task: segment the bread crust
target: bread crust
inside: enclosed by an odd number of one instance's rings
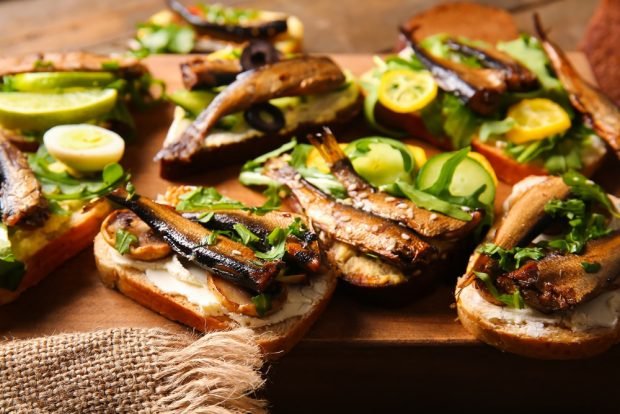
[[[244,162],[278,146],[283,144],[288,138],[295,136],[304,137],[306,132],[310,132],[317,126],[312,124],[302,124],[295,129],[283,134],[267,134],[250,138],[243,141],[229,145],[223,145],[216,147],[203,148],[188,162],[177,160],[160,160],[160,177],[170,180],[175,180],[210,169],[213,165],[222,166]],[[332,121],[326,124],[336,129],[356,116],[360,110],[363,98],[360,93],[358,99],[350,106],[336,113]]]
[[[458,317],[465,329],[478,339],[501,350],[533,358],[561,360],[587,358],[602,353],[620,341],[620,323],[611,328],[596,328],[585,331],[575,331],[555,325],[545,325],[542,334],[535,334],[524,325],[518,325],[508,324],[477,311],[471,299],[473,295],[479,295],[473,283],[458,292],[456,302]]]
[[[416,36],[421,39],[434,34],[445,33],[481,40],[494,44],[500,41],[512,40],[519,36],[519,31],[515,21],[507,10],[491,6],[469,2],[453,2],[435,6],[413,16],[404,25],[408,28],[417,28]],[[399,37],[395,50],[401,50],[405,45],[404,39]]]
[[[114,249],[106,243],[101,234],[95,236],[94,248],[95,260],[102,282],[108,287],[116,289],[131,299],[169,319],[174,320],[202,332],[231,329],[238,326],[237,322],[225,315],[209,316],[204,314],[198,306],[189,302],[179,295],[172,295],[162,292],[146,279],[145,272],[117,264],[113,259]],[[310,312],[302,316],[290,318],[276,324],[253,329],[257,335],[257,342],[268,359],[275,359],[292,348],[304,335],[323,311],[335,289],[337,280],[331,273],[327,272],[314,277],[326,278],[328,284],[325,295],[317,300]]]
[[[76,222],[64,233],[51,241],[40,249],[32,256],[24,261],[26,271],[17,290],[11,291],[0,288],[0,305],[12,302],[25,290],[37,284],[46,276],[74,256],[90,245],[98,232],[102,221],[112,209],[108,201],[101,199],[88,205],[88,210],[82,213]]]

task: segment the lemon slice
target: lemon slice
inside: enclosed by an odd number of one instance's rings
[[[564,109],[556,103],[548,99],[542,98],[525,99],[514,105],[509,108],[507,115],[515,121],[515,125],[506,135],[507,139],[516,144],[520,144],[531,141],[543,139],[550,136],[563,133],[570,128],[571,124],[570,118]]]
[[[96,126],[88,124],[79,124],[77,125],[64,125],[53,127],[45,133],[43,139],[48,152],[55,158],[72,169],[82,172],[92,172],[101,171],[107,164],[118,162],[123,156],[125,145],[124,140],[115,132]]]
[[[378,101],[385,107],[397,113],[409,113],[417,111],[423,108],[431,102],[437,96],[437,85],[431,73],[427,71],[415,71],[402,69],[386,71],[381,77],[378,90]]]
[[[0,92],[0,125],[10,129],[33,130],[44,130],[56,125],[78,123],[98,118],[110,112],[116,103],[117,91],[113,89],[95,89],[82,91],[59,93],[7,92]]]
[[[35,72],[31,73],[24,73],[13,75],[10,82],[12,87],[17,91],[28,92],[46,91],[63,88],[76,87],[100,88],[109,84],[115,80],[115,76],[111,73],[107,72]]]

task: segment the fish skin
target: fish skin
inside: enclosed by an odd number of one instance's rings
[[[243,72],[238,76],[234,82],[224,89],[182,134],[179,140],[162,149],[156,156],[155,160],[178,161],[189,162],[202,148],[204,139],[222,116],[249,108],[256,104],[280,97],[320,93],[329,91],[343,84],[345,77],[339,66],[329,58],[322,56],[302,56],[302,57],[284,60],[262,66],[256,69]]]
[[[472,231],[481,222],[482,214],[479,210],[471,213],[472,221],[466,222],[421,208],[407,198],[393,197],[386,193],[375,189],[356,173],[350,161],[339,146],[333,134],[327,128],[322,132],[309,135],[308,139],[319,151],[330,167],[331,171],[344,186],[348,194],[354,201],[354,206],[368,212],[384,218],[396,221],[415,231],[422,236],[430,238],[452,239],[462,237]]]
[[[581,303],[588,301],[614,285],[615,281],[620,273],[620,232],[617,231],[602,238],[589,241],[583,254],[569,254],[565,255],[553,254],[547,256],[539,261],[531,261],[514,271],[498,278],[498,285],[502,288],[502,283],[511,282],[518,286],[523,296],[525,303],[534,308],[546,313],[550,312],[567,310]],[[584,262],[601,264],[600,270],[595,273],[587,273],[581,264]]]
[[[212,218],[206,223],[201,223],[204,227],[219,230],[234,230],[234,224],[241,223],[261,239],[263,251],[267,249],[266,238],[277,227],[286,229],[294,222],[295,218],[303,218],[300,215],[281,211],[271,211],[261,215],[256,214],[243,210],[214,210]],[[319,248],[317,235],[311,231],[306,231],[301,238],[293,235],[288,236],[286,242],[286,252],[284,260],[293,262],[302,268],[311,272],[317,272],[321,265],[321,252]],[[193,221],[197,221],[205,213],[200,211],[182,212],[182,216]]]
[[[337,240],[354,246],[364,252],[374,254],[402,269],[408,270],[418,268],[434,259],[437,253],[434,247],[419,238],[413,231],[396,223],[338,202],[325,194],[300,177],[296,170],[281,159],[277,158],[266,162],[264,173],[271,178],[289,187],[315,229],[321,230]]]
[[[2,220],[5,225],[10,226],[22,225],[33,226],[41,225],[49,217],[48,203],[42,192],[41,186],[29,165],[25,155],[16,148],[4,135],[0,134],[0,173],[2,177],[2,183],[0,187],[0,206],[2,210]]]
[[[572,105],[589,120],[595,132],[602,137],[615,152],[616,157],[620,158],[620,110],[606,95],[583,79],[577,72],[561,48],[549,39],[541,24],[539,17],[535,14],[534,21],[536,30],[546,53],[557,76],[568,93]]]
[[[228,84],[234,81],[236,77],[242,70],[239,60],[235,59],[209,59],[206,57],[198,56],[183,62],[180,65],[183,83],[188,90],[192,90],[202,88],[209,88]]]
[[[280,272],[283,267],[283,262],[279,260],[273,261],[265,261],[257,258],[253,250],[241,244],[221,236],[217,236],[217,243],[208,247],[203,241],[212,233],[200,225],[184,218],[170,207],[158,204],[148,198],[137,195],[131,197],[123,188],[118,188],[106,196],[110,200],[131,210],[154,230],[158,235],[164,239],[177,254],[223,278],[239,285],[257,292],[263,292],[271,283]]]
[[[414,38],[414,32],[404,32],[407,42],[421,62],[432,74],[440,88],[447,92],[453,93],[473,111],[482,115],[489,115],[495,113],[501,103],[501,99],[506,90],[503,74],[498,69],[472,68],[441,58],[434,56],[425,50]]]
[[[476,58],[481,62],[484,67],[500,70],[504,78],[508,91],[515,92],[521,92],[530,91],[539,87],[540,84],[536,76],[531,71],[508,55],[492,48],[485,48],[465,44],[453,38],[449,38],[446,42],[447,46],[456,51]]]

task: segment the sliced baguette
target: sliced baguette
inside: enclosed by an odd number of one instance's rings
[[[183,296],[164,293],[147,279],[144,271],[124,265],[119,265],[114,256],[119,254],[99,234],[95,239],[94,246],[95,260],[102,282],[108,287],[116,289],[125,295],[142,305],[170,319],[181,323],[202,332],[230,329],[236,327],[238,323],[225,315],[208,315],[198,306],[189,302]],[[276,358],[289,350],[302,338],[324,309],[332,295],[338,281],[329,271],[312,277],[324,279],[326,286],[324,294],[316,297],[310,312],[303,315],[290,318],[278,323],[254,329],[258,335],[258,343],[268,358]]]
[[[601,327],[585,330],[573,330],[559,325],[561,319],[557,316],[557,324],[549,323],[545,324],[526,318],[518,323],[511,323],[504,318],[497,317],[497,312],[518,312],[495,305],[482,298],[474,284],[470,284],[458,292],[456,304],[459,320],[468,331],[478,339],[501,350],[529,357],[544,359],[574,359],[590,357],[603,352],[620,341],[620,323],[616,322],[614,326],[609,328]]]
[[[43,278],[91,244],[100,227],[101,223],[111,210],[111,206],[107,201],[102,199],[87,205],[84,210],[75,213],[71,216],[69,228],[61,234],[55,237],[29,257],[22,260],[25,265],[26,271],[18,288],[14,291],[0,288],[0,305],[12,302],[25,290],[39,283]]]

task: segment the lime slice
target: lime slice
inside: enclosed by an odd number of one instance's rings
[[[47,91],[64,88],[75,87],[99,88],[104,87],[112,82],[116,79],[112,73],[106,72],[38,72],[34,73],[24,73],[15,75],[10,77],[10,84],[16,91],[29,92]]]
[[[56,125],[63,124],[79,123],[95,119],[104,115],[111,111],[117,100],[117,91],[113,89],[97,89],[76,92],[54,93],[10,92],[0,92],[0,125],[10,129],[33,130],[44,130]]]
[[[87,124],[79,124],[75,125],[64,125],[56,126],[46,131],[43,138],[45,146],[50,154],[56,159],[72,169],[82,172],[91,172],[102,171],[106,165],[120,161],[123,155],[125,147],[124,140],[114,132],[98,126]]]

